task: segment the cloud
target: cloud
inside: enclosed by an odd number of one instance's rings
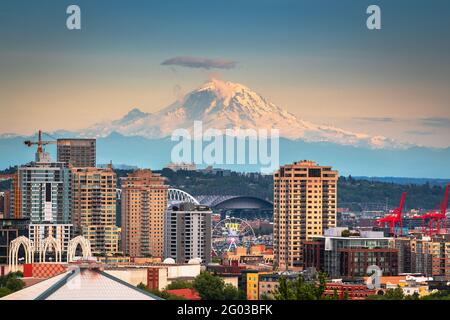
[[[425,126],[432,127],[450,127],[450,118],[438,117],[431,117],[429,118],[424,118],[420,119],[421,123]]]
[[[360,118],[355,118],[356,120],[370,122],[383,122],[387,123],[388,122],[392,122],[396,121],[396,119],[388,117],[358,117]]]
[[[193,68],[214,69],[212,68],[219,69],[232,69],[236,67],[237,63],[238,62],[230,60],[224,59],[212,59],[199,57],[183,56],[179,56],[181,57],[176,57],[168,59],[162,62],[161,65],[167,65],[180,66]]]
[[[412,130],[408,130],[410,131],[405,131],[406,134],[415,135],[426,136],[435,134],[436,133],[432,131],[428,131]]]

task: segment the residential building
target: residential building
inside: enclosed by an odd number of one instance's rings
[[[212,226],[211,219],[212,212],[209,207],[202,205],[198,205],[188,202],[171,204],[167,209],[165,213],[164,235],[165,239],[164,244],[164,257],[169,258],[173,258],[178,263],[186,263],[193,259],[199,258],[204,263],[208,264],[211,260],[211,230]]]
[[[338,172],[327,166],[320,166],[312,161],[302,161],[283,166],[274,174],[274,250],[275,266],[282,270],[300,270],[303,266],[303,242],[317,236],[323,235],[324,230],[336,226],[337,194],[337,188]]]
[[[105,169],[93,168],[72,168],[72,222],[75,228],[75,233],[83,236],[90,241],[92,254],[102,254],[111,255],[119,252],[119,229],[116,225],[116,174],[110,167]]]
[[[66,254],[69,242],[73,237],[73,224],[42,223],[35,224],[31,223],[28,227],[28,237],[31,242],[34,246],[36,252],[44,252],[45,238],[51,237],[55,238],[58,244],[61,249],[61,254]],[[47,253],[49,257],[53,256],[53,248],[48,248]]]
[[[134,257],[143,257],[147,256],[162,257],[164,248],[164,213],[167,207],[167,195],[168,185],[165,184],[164,178],[150,170],[138,170],[121,179],[121,213],[122,247],[125,254]]]
[[[317,236],[310,240],[304,242],[305,250],[305,267],[313,267],[317,270],[323,271],[327,273],[329,277],[334,278],[346,277],[347,278],[364,277],[367,273],[368,266],[374,265],[379,267],[385,276],[392,276],[398,274],[398,250],[392,247],[391,238],[384,237],[382,232],[367,232],[361,231],[360,236],[342,236],[342,231],[347,228],[333,228],[326,231],[324,236]]]
[[[14,196],[11,202],[12,206],[11,210],[15,213],[20,210],[20,217],[30,219],[30,223],[49,223],[66,224],[71,222],[71,174],[66,163],[58,162],[47,162],[48,158],[43,156],[44,162],[32,162],[19,168],[17,184],[19,190],[15,190],[17,185],[13,182],[13,189],[11,192]],[[20,205],[20,209],[15,206]]]
[[[57,139],[57,161],[66,163],[74,167],[96,167],[96,139]]]

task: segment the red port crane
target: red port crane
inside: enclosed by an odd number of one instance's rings
[[[446,214],[449,195],[450,184],[447,184],[445,190],[444,198],[442,202],[441,202],[439,206],[439,210],[431,211],[424,214],[425,215],[414,217],[418,219],[422,219],[422,232],[423,232],[430,236],[434,234],[441,234],[441,226],[446,229]],[[425,231],[425,222],[428,218],[428,225]]]
[[[395,209],[388,215],[382,218],[376,220],[376,223],[381,226],[388,224],[390,228],[390,233],[391,235],[395,235],[395,225],[399,223],[400,229],[400,237],[402,234],[403,225],[402,218],[402,213],[406,196],[406,192],[403,192],[402,195],[399,206]]]

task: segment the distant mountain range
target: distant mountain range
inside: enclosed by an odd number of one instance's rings
[[[159,112],[152,114],[133,109],[121,119],[97,124],[83,130],[72,132],[63,130],[52,132],[52,136],[61,137],[97,137],[97,163],[107,163],[111,160],[115,163],[160,169],[169,163],[172,148],[177,143],[170,140],[170,136],[175,129],[184,128],[191,132],[194,121],[203,121],[203,130],[214,128],[222,130],[227,128],[264,129],[280,129],[280,165],[308,158],[324,165],[331,165],[345,175],[351,174],[355,176],[381,176],[427,178],[449,178],[450,148],[429,148],[403,144],[383,136],[371,136],[367,134],[353,132],[334,127],[315,124],[301,119],[275,105],[245,86],[235,83],[212,80],[186,95],[181,99]],[[30,138],[13,134],[2,134],[0,138],[0,168],[26,163],[34,159],[34,150],[23,145],[23,140]],[[257,165],[217,165],[217,167],[229,168],[236,171],[256,171],[261,168]],[[48,146],[49,150],[54,152],[54,147]]]

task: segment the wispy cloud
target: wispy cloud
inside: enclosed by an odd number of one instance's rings
[[[440,117],[432,117],[428,118],[424,118],[420,119],[422,125],[430,127],[450,127],[450,118]]]
[[[382,122],[386,123],[388,122],[392,122],[396,121],[396,119],[389,117],[359,117],[354,119],[367,122]]]
[[[413,135],[426,136],[435,134],[435,132],[431,131],[412,130],[411,130],[407,131],[404,132],[407,134]]]
[[[171,58],[166,60],[161,63],[162,65],[175,66],[180,66],[192,68],[214,69],[232,69],[236,67],[237,63],[236,61],[225,59],[214,59],[198,57],[186,56],[182,56],[178,57]]]

